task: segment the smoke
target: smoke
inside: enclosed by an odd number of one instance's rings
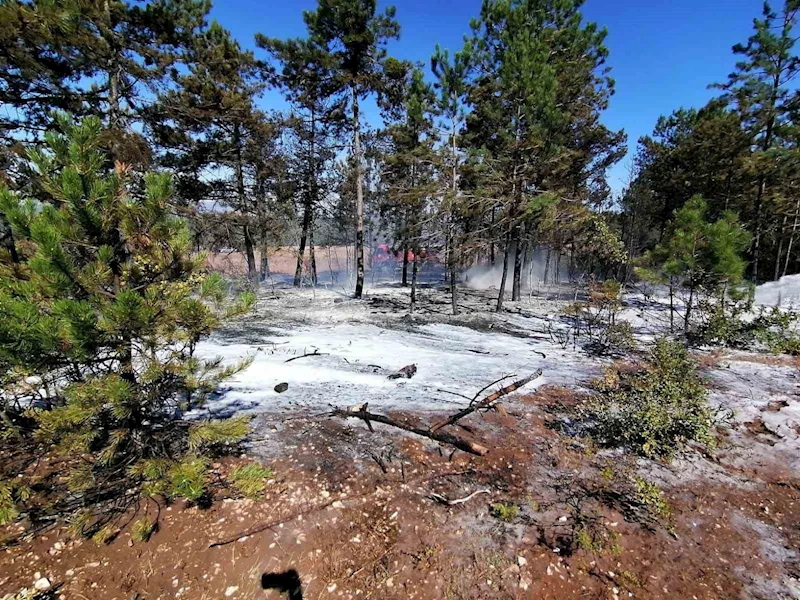
[[[755,304],[765,306],[788,306],[792,305],[796,306],[800,305],[800,274],[783,276],[777,281],[766,283],[757,287],[755,293]]]
[[[475,264],[464,273],[464,282],[468,288],[483,290],[494,288],[499,289],[502,277],[503,267],[502,256],[499,256],[495,265]],[[554,281],[556,276],[555,267],[555,257],[551,258],[550,267],[546,267],[547,258],[539,253],[533,253],[523,265],[521,273],[521,286],[525,289],[530,289],[530,287],[543,282],[546,270],[548,282]],[[506,290],[510,290],[513,283],[514,267],[513,262],[509,266],[506,283]],[[567,276],[566,267],[562,262],[559,275],[562,281],[566,281]]]

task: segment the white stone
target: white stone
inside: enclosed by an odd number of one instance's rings
[[[42,577],[36,580],[34,584],[34,588],[38,591],[45,591],[51,589],[51,584],[48,578]]]
[[[234,595],[238,590],[240,586],[231,586],[227,587],[224,593],[225,597],[230,597]]]

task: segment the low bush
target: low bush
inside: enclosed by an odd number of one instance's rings
[[[661,338],[655,345],[646,365],[630,371],[613,368],[608,370],[603,378],[593,382],[594,393],[581,408],[581,412],[593,436],[601,445],[626,447],[644,456],[658,458],[669,458],[692,441],[707,447],[714,447],[713,429],[716,422],[716,412],[708,405],[706,384],[697,371],[696,365],[682,344]]]

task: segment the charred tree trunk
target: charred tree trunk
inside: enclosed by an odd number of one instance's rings
[[[502,274],[496,307],[496,312],[501,312],[503,305],[506,282],[511,259],[511,255],[512,245],[510,237],[509,235],[506,241]]]
[[[403,263],[402,270],[401,285],[405,288],[408,284],[408,278],[409,252],[409,248],[407,244],[408,243],[404,243],[402,248],[403,256]]]
[[[257,271],[254,248],[254,242],[250,228],[245,189],[240,127],[238,123],[234,126],[235,167],[238,207],[242,215],[243,221],[242,225],[245,249],[248,271],[248,278],[253,282],[257,281],[258,276]]]
[[[364,242],[364,206],[362,165],[359,110],[359,102],[357,90],[353,85],[352,90],[352,105],[353,148],[356,174],[356,216],[355,249],[356,275],[355,298],[360,299],[363,294],[365,267]]]

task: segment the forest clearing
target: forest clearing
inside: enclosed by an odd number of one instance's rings
[[[531,600],[584,598],[800,600],[800,55],[797,50],[800,0],[643,3],[632,0],[399,0],[304,0],[268,3],[198,0],[0,0],[0,600],[303,599]]]
[[[486,598],[643,597],[650,598],[795,597],[800,591],[798,580],[800,429],[797,358],[742,351],[703,349],[694,354],[709,385],[709,403],[733,414],[715,433],[720,442],[713,454],[690,452],[666,464],[595,445],[581,433],[574,409],[607,367],[629,368],[646,358],[641,351],[619,358],[586,352],[584,339],[554,334],[572,326],[562,315],[579,288],[569,285],[554,286],[509,305],[501,316],[492,309],[492,290],[463,290],[463,312],[457,318],[447,314],[448,289],[432,284],[420,290],[421,311],[409,318],[407,289],[386,281],[368,289],[360,302],[334,290],[294,288],[280,282],[261,291],[252,315],[230,324],[198,347],[198,353],[235,359],[250,354],[254,362],[224,385],[196,417],[253,414],[252,433],[236,457],[216,459],[211,466],[215,500],[208,508],[193,504],[142,502],[126,520],[158,515],[159,528],[143,544],[124,526],[107,546],[74,538],[64,526],[6,548],[3,585],[12,589],[30,586],[44,576],[65,598],[262,598],[295,587],[303,593],[288,598]],[[490,449],[483,457],[388,426],[336,418],[330,411],[369,402],[369,410],[425,426],[470,404],[469,399],[492,381],[512,381],[541,369],[543,375],[460,423],[457,433]],[[635,294],[620,309],[643,345],[669,326],[661,303]],[[262,497],[247,498],[230,481],[236,465],[254,460],[270,466]],[[408,363],[418,367],[412,378],[387,379]],[[52,467],[47,459],[36,467],[44,478]],[[503,382],[488,386],[479,397],[503,387]],[[277,590],[264,594],[262,579]],[[281,394],[274,386],[289,383]]]

